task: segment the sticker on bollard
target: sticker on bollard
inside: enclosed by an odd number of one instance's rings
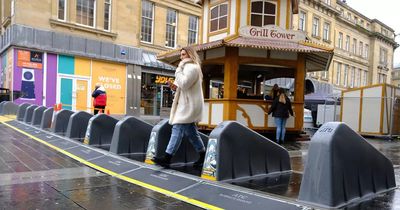
[[[155,156],[156,152],[155,147],[156,149],[156,132],[151,132],[147,150],[146,154],[145,163],[154,165],[155,164],[152,160]]]
[[[209,180],[216,181],[217,165],[216,157],[217,145],[217,139],[213,138],[214,139],[209,139],[209,140],[206,153],[201,177]]]
[[[82,146],[78,146],[80,147],[76,147],[65,150],[85,160],[87,160],[99,157],[105,155],[101,153],[94,150],[93,149]]]
[[[175,175],[169,174],[159,171],[146,168],[142,168],[125,174],[123,175],[133,179],[165,189],[169,191],[174,192],[178,191],[197,183],[196,181],[187,178],[181,177]]]
[[[93,163],[106,169],[114,172],[119,174],[125,172],[135,169],[139,168],[140,166],[137,165],[126,161],[109,156],[105,156],[89,161]]]
[[[251,194],[240,192],[236,190],[227,189],[222,187],[202,183],[193,187],[183,190],[180,194],[194,199],[200,201],[213,205],[217,206],[224,209],[237,209],[256,210],[260,209],[287,210],[302,209],[301,207],[294,204],[291,204],[283,201],[275,200]]]
[[[90,132],[92,121],[93,121],[95,116],[94,116],[90,118],[88,122],[87,128],[85,136],[83,143],[89,145],[90,139]]]

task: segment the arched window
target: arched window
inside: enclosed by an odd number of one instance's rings
[[[210,32],[212,32],[220,30],[227,28],[228,20],[228,3],[223,3],[221,4],[220,4],[211,8],[211,12],[209,13],[211,14],[210,19]]]
[[[276,5],[276,1],[268,0],[253,0],[251,3],[251,20],[250,25],[255,26],[260,26],[260,27],[271,24],[276,25],[276,12],[277,10]]]

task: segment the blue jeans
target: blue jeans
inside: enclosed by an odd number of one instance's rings
[[[281,139],[282,143],[284,142],[286,127],[285,129],[287,118],[285,118],[275,117],[274,120],[275,120],[276,128],[276,140],[278,144]]]
[[[185,124],[177,124],[173,125],[172,129],[172,133],[166,151],[167,154],[174,155],[178,149],[181,143],[184,136],[186,135],[189,139],[189,140],[194,147],[197,152],[204,152],[205,148],[202,140],[197,130],[196,124],[192,123],[189,123]]]

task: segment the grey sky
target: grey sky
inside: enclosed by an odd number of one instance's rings
[[[377,19],[393,29],[394,29],[396,34],[399,34],[396,38],[397,43],[400,43],[400,10],[399,11],[400,5],[400,0],[381,0],[377,1],[369,0],[346,0],[347,4],[351,7],[356,10],[370,19]],[[394,55],[394,66],[400,66],[400,49],[397,48]]]

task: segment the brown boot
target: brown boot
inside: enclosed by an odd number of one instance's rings
[[[205,157],[206,152],[204,151],[203,151],[199,153],[199,159],[197,161],[193,163],[193,167],[197,168],[201,168],[203,165]]]

